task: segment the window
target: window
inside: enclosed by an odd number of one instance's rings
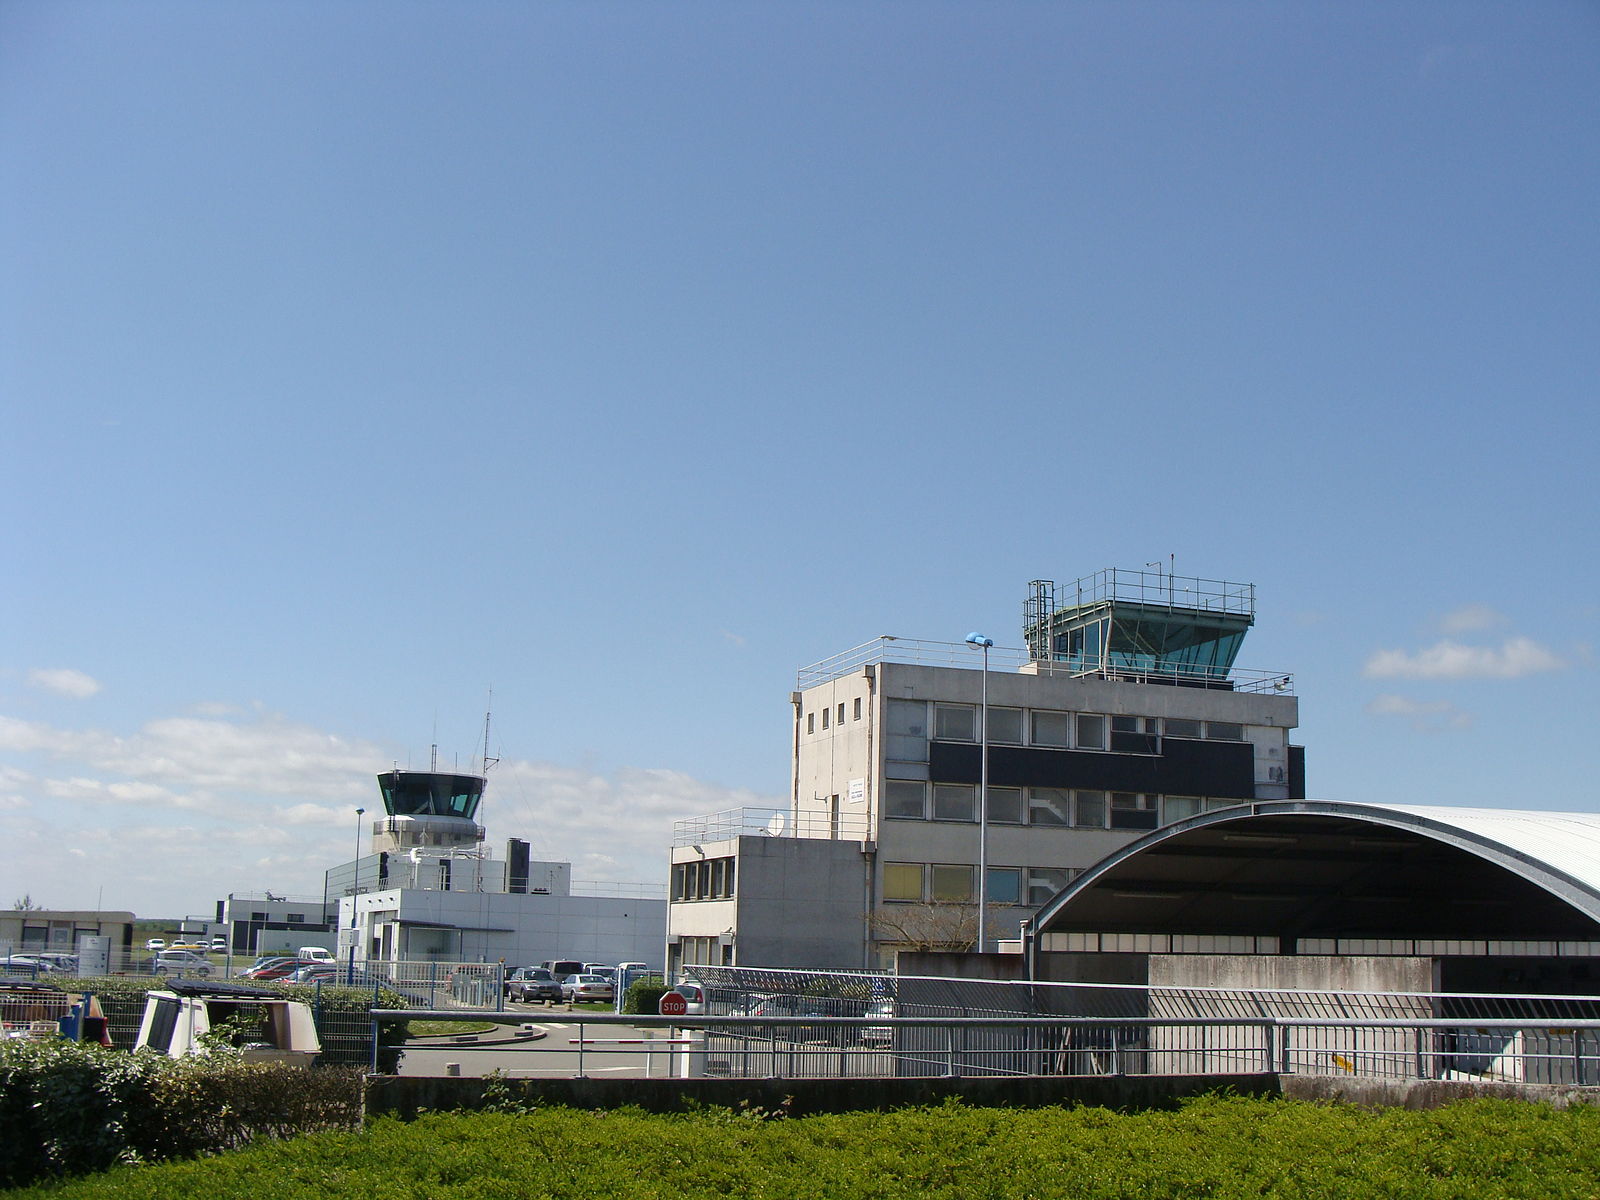
[[[1079,749],[1105,750],[1105,717],[1095,714],[1078,714],[1076,718],[1076,744]]]
[[[1075,826],[1082,828],[1106,828],[1106,792],[1095,790],[1078,790],[1075,795]]]
[[[1118,792],[1112,794],[1111,813],[1111,826],[1118,829],[1155,829],[1158,823],[1157,797],[1143,794]]]
[[[886,737],[885,752],[888,760],[928,762],[928,727],[926,702],[891,699],[886,703]]]
[[[1021,903],[1022,872],[1020,868],[990,868],[987,872],[987,900],[993,904],[1015,905]]]
[[[923,868],[921,864],[889,862],[885,864],[883,876],[883,897],[885,901],[910,902],[920,902],[923,897]]]
[[[999,708],[991,706],[988,710],[989,726],[988,741],[1000,744],[1022,744],[1023,710],[1014,708]]]
[[[836,723],[840,725],[844,724],[846,706],[844,702],[840,702],[837,707]]]
[[[730,855],[714,859],[703,859],[673,864],[671,884],[671,896],[674,901],[691,901],[731,898],[735,893],[735,861]]]
[[[1070,883],[1078,873],[1074,868],[1064,868],[1035,867],[1028,870],[1028,904],[1036,906],[1045,904]]]
[[[935,736],[941,740],[976,741],[976,709],[969,705],[935,704]]]
[[[288,913],[285,920],[290,923],[304,923],[306,919],[304,913]]]
[[[829,727],[830,713],[830,709],[826,707],[821,710],[821,727],[825,732]]]
[[[976,790],[972,785],[960,784],[933,784],[933,817],[937,820],[974,821],[976,817]]]
[[[1199,813],[1202,807],[1201,797],[1191,796],[1168,796],[1163,799],[1163,823],[1171,823]]]
[[[1021,824],[1024,819],[1024,812],[1021,788],[991,787],[987,788],[987,815],[990,822],[1013,824]]]
[[[806,713],[806,732],[809,734],[815,734],[815,713]]]
[[[860,697],[856,697],[853,702],[853,720],[857,721],[861,720],[862,714],[862,702]]]
[[[1031,788],[1029,792],[1029,819],[1032,824],[1066,826],[1071,824],[1071,793],[1064,789],[1042,788]]]
[[[1229,740],[1238,741],[1243,740],[1243,726],[1237,723],[1212,721],[1207,723],[1207,738],[1215,740]]]
[[[926,816],[926,784],[918,781],[898,780],[890,779],[884,783],[885,817],[923,820]]]
[[[1160,723],[1155,719],[1147,719],[1131,716],[1114,716],[1112,720],[1111,749],[1115,752],[1124,753],[1159,754],[1159,740],[1156,735]]]
[[[1169,717],[1165,719],[1163,731],[1166,736],[1178,738],[1192,738],[1197,739],[1202,736],[1202,726],[1199,720]]]
[[[1035,711],[1031,713],[1032,723],[1031,745],[1064,748],[1069,745],[1069,724],[1070,714],[1064,712],[1044,711]]]
[[[974,899],[976,869],[970,865],[950,865],[934,864],[931,868],[931,898],[934,902],[971,903]]]

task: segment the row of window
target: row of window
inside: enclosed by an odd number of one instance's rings
[[[729,899],[735,895],[736,879],[736,860],[732,855],[673,864],[671,883],[671,900],[676,901]]]
[[[1030,745],[1044,748],[1159,753],[1159,738],[1243,741],[1245,729],[1241,723],[1177,718],[1140,717],[990,706],[988,710],[988,742],[999,745]],[[926,701],[891,699],[886,704],[886,755],[890,760],[926,762],[928,737],[943,741],[973,742],[980,741],[981,707],[972,704],[934,703],[931,735]]]
[[[834,725],[843,726],[846,721],[846,702],[839,702],[836,707],[830,706],[806,713],[806,732],[811,735],[817,732],[819,714],[820,716],[820,727],[824,732],[830,728],[830,720]],[[853,700],[852,713],[852,721],[862,720],[862,699],[858,697]]]
[[[969,864],[953,864],[890,862],[884,864],[883,899],[887,902],[975,903],[977,868]],[[1047,902],[1081,872],[1081,868],[1059,867],[990,867],[987,872],[987,899],[990,904],[1040,906]]]
[[[987,819],[989,823],[1103,829],[1152,829],[1208,810],[1238,805],[1240,799],[1176,796],[1086,789],[989,787],[987,791]],[[978,787],[970,784],[934,783],[912,780],[889,779],[884,782],[884,815],[895,819],[976,822],[978,818]]]

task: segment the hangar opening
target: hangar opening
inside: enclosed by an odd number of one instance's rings
[[[1029,973],[1037,980],[1448,992],[1585,993],[1600,985],[1600,815],[1371,805],[1326,801],[1259,802],[1206,813],[1158,830],[1102,861],[1059,894],[1023,928]]]

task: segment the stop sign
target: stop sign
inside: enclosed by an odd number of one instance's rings
[[[687,1011],[687,999],[681,992],[669,991],[662,995],[659,1001],[658,1009],[659,1015],[685,1015]]]

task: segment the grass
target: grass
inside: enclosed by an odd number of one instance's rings
[[[316,1135],[188,1163],[126,1168],[44,1189],[4,1193],[6,1200],[164,1200],[269,1195],[275,1200],[489,1200],[628,1197],[632,1200],[726,1200],[730,1196],[801,1200],[952,1200],[1233,1198],[1436,1200],[1519,1197],[1559,1200],[1600,1197],[1600,1110],[1476,1100],[1425,1113],[1235,1098],[1205,1098],[1170,1112],[1118,1113],[1100,1108],[989,1109],[960,1106],[774,1120],[772,1114],[712,1110],[662,1117],[631,1110],[592,1113],[555,1108],[526,1113],[434,1114],[408,1124],[385,1118],[361,1133]]]
[[[410,1037],[432,1037],[456,1035],[479,1034],[507,1027],[492,1022],[482,1021],[442,1021],[412,1020],[407,1023]]]

